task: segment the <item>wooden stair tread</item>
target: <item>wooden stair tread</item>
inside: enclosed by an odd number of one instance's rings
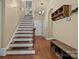
[[[34,24],[32,23],[19,23],[22,24]]]
[[[33,36],[33,34],[15,34],[15,36]]]
[[[18,28],[21,27],[33,28],[33,26],[18,26]]]
[[[28,32],[30,31],[19,31],[15,33],[33,33],[33,31]]]
[[[29,28],[30,27],[24,28],[19,28],[19,26],[17,30],[33,30],[33,27]],[[25,27],[24,25],[23,27]]]
[[[33,24],[31,23],[19,23],[22,24]]]
[[[17,27],[20,28],[33,28],[31,27]]]
[[[21,22],[20,24],[24,23],[29,24],[34,24],[31,22]]]
[[[32,42],[26,41],[16,41],[11,44],[32,44]]]
[[[26,40],[29,39],[34,39],[32,38],[13,38],[17,40],[22,39],[20,40],[24,39]]]
[[[29,47],[14,47],[7,50],[10,51],[20,51],[23,50],[21,51],[28,50],[36,50],[32,47],[33,48]]]
[[[26,19],[28,20],[22,20],[25,21],[33,21],[30,19]]]
[[[21,26],[29,26],[29,27],[34,25],[18,25]]]
[[[32,30],[16,30],[19,31],[34,31]]]
[[[16,36],[18,37],[14,37],[14,39],[17,38],[33,38],[30,36]]]
[[[21,39],[22,38],[18,39],[13,39],[14,43],[16,41],[33,41],[33,39],[23,39],[25,38]]]
[[[22,26],[32,26],[34,25],[30,25],[26,24],[28,25],[19,25]]]
[[[17,34],[34,34],[32,33],[14,33]]]

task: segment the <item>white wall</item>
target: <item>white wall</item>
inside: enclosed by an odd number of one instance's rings
[[[53,30],[54,34],[53,32],[54,38],[55,38],[71,46],[75,48],[77,48],[77,40],[78,42],[77,33],[77,23],[78,25],[77,21],[78,19],[77,18],[77,14],[75,14],[71,16],[71,21],[67,21],[65,17],[65,19],[63,19],[53,22]]]
[[[78,45],[77,40],[78,42],[77,33],[77,28],[78,30],[77,26],[78,22],[77,24],[78,20],[78,17],[77,19],[78,15],[79,14],[74,14],[69,17],[71,17],[71,21],[67,21],[66,18],[61,19],[57,21],[52,21],[53,23],[52,22],[53,28],[52,26],[53,29],[52,30],[53,32],[51,37],[54,38],[55,38],[63,42],[72,47],[77,49],[77,43]],[[53,12],[58,9],[58,8],[64,4],[68,4],[71,5],[71,10],[75,9],[77,6],[77,0],[53,0],[53,1],[48,9],[48,11],[52,8],[53,8]],[[48,18],[48,20],[49,20],[49,19]]]
[[[3,45],[2,47],[5,48],[8,44],[17,26],[19,21],[24,17],[25,13],[24,14],[25,10],[24,12],[24,6],[22,1],[20,0],[5,0],[4,4],[5,2],[5,7],[4,12],[5,10],[5,15],[2,17],[4,18],[3,21],[3,34],[1,35],[3,35],[2,39],[3,37],[3,43],[2,41]]]
[[[48,29],[49,31],[48,22],[48,18],[47,20],[48,16],[44,16],[45,18],[43,22],[43,36],[47,38],[48,38]],[[49,14],[47,13],[46,11],[45,15]]]

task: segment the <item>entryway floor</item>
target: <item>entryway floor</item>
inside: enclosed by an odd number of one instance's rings
[[[46,40],[46,39],[41,36],[37,36],[35,40],[35,48],[36,54],[34,55],[8,55],[4,57],[0,57],[0,59],[58,59],[56,55],[54,53],[50,48],[50,42]]]

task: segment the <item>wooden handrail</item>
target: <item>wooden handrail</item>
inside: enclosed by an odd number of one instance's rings
[[[36,28],[33,28],[33,41],[35,44],[35,32]]]
[[[35,43],[35,32],[36,28],[34,28],[34,20],[32,16],[33,26],[33,43]]]

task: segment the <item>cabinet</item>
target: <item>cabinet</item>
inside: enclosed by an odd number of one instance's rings
[[[70,12],[70,5],[64,5],[62,6],[54,12],[51,14],[51,17],[53,21],[55,21],[69,16]]]

